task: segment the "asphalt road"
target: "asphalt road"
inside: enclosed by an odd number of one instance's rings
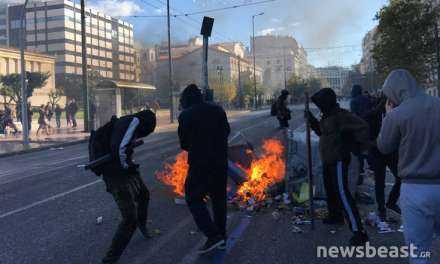
[[[99,263],[109,245],[120,218],[117,208],[101,180],[92,174],[76,167],[87,160],[86,143],[55,150],[49,150],[8,157],[0,159],[0,264],[36,263]],[[350,236],[347,227],[339,228],[335,234],[331,234],[329,228],[318,224],[316,231],[310,231],[308,226],[303,226],[305,233],[299,234],[291,232],[291,212],[282,212],[281,218],[277,220],[272,217],[273,208],[250,216],[240,211],[230,210],[228,217],[228,228],[229,238],[227,251],[219,251],[204,257],[197,256],[196,250],[204,241],[203,235],[198,232],[186,207],[174,203],[174,195],[169,188],[155,179],[154,172],[160,169],[164,161],[171,159],[179,152],[175,128],[162,130],[148,137],[144,145],[136,150],[135,160],[141,164],[142,176],[151,193],[149,229],[156,230],[156,234],[152,239],[146,240],[137,231],[119,263],[133,264],[150,263],[158,264],[167,263],[229,263],[233,264],[274,263],[298,264],[307,263],[406,263],[407,260],[397,259],[316,259],[316,245],[345,245]],[[232,137],[240,130],[254,145],[259,145],[262,139],[279,135],[276,120],[268,116],[268,112],[262,111],[231,119]],[[379,235],[370,229],[370,236],[374,245],[402,245],[402,235],[399,233]],[[290,125],[296,127],[302,124],[302,115],[297,113]],[[103,217],[103,223],[97,226],[96,219],[99,215]]]

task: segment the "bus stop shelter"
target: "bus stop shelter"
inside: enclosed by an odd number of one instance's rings
[[[119,118],[122,114],[122,93],[123,89],[136,89],[149,90],[153,91],[157,89],[152,85],[143,83],[131,82],[119,81],[105,80],[98,83],[98,84],[95,90],[95,103],[96,107],[95,126],[99,127],[103,125],[110,120],[111,116],[115,115]]]

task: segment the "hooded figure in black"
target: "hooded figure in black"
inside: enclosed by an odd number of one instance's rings
[[[180,143],[182,149],[188,151],[188,156],[189,170],[185,184],[185,198],[188,206],[198,227],[205,235],[208,239],[204,246],[199,249],[199,253],[205,253],[216,248],[224,248],[226,245],[226,226],[227,204],[227,160],[228,138],[230,132],[230,128],[225,111],[219,106],[210,102],[204,102],[201,91],[196,85],[192,84],[185,88],[181,95],[180,103],[183,110],[179,117],[179,123],[178,132]],[[204,200],[207,195],[209,195],[212,205],[214,219],[212,219]]]
[[[122,117],[114,122],[111,137],[111,154],[114,161],[105,166],[103,174],[103,179],[107,187],[107,191],[111,193],[122,215],[122,219],[115,234],[110,247],[106,255],[102,261],[104,263],[115,263],[120,257],[130,240],[137,227],[143,235],[148,239],[149,235],[146,225],[147,220],[149,197],[149,191],[141,178],[138,170],[139,165],[134,163],[132,159],[133,151],[133,145],[135,141],[148,135],[153,132],[156,126],[156,116],[151,110],[145,110],[135,114]]]
[[[289,122],[288,122],[291,118],[291,112],[289,108],[287,106],[287,101],[289,94],[290,93],[286,90],[282,90],[281,94],[278,98],[276,103],[277,111],[277,118],[279,122],[280,126],[280,128],[288,128],[289,126]]]
[[[367,123],[355,115],[344,109],[341,109],[337,103],[336,95],[332,89],[328,88],[323,88],[311,97],[311,101],[320,109],[322,116],[320,122],[315,118],[311,112],[306,112],[305,116],[308,120],[314,132],[320,137],[319,144],[320,155],[323,165],[323,170],[324,184],[327,196],[327,203],[329,215],[324,221],[325,224],[344,224],[343,218],[344,212],[354,235],[349,242],[353,245],[361,245],[369,240],[365,232],[354,200],[348,188],[348,168],[350,161],[350,152],[358,153],[366,149],[368,145],[368,127]]]

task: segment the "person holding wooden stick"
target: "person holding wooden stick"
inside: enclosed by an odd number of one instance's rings
[[[357,207],[348,187],[348,170],[350,162],[350,153],[361,153],[368,147],[369,139],[369,132],[367,123],[347,110],[341,109],[337,103],[335,92],[329,88],[323,88],[311,97],[311,101],[320,109],[322,116],[319,122],[310,111],[305,111],[305,117],[308,121],[312,130],[320,137],[319,144],[320,155],[323,165],[324,186],[327,194],[327,203],[329,215],[324,221],[325,224],[344,224],[343,218],[344,212],[350,227],[354,235],[350,240],[350,244],[354,246],[359,246],[364,244],[368,241],[368,237],[364,229]]]

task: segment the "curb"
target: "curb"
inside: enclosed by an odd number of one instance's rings
[[[88,136],[87,138],[73,141],[58,143],[60,144],[52,144],[45,146],[33,148],[17,151],[6,153],[2,153],[0,154],[0,158],[14,156],[29,153],[45,150],[52,148],[56,148],[69,146],[79,144],[88,142]]]

